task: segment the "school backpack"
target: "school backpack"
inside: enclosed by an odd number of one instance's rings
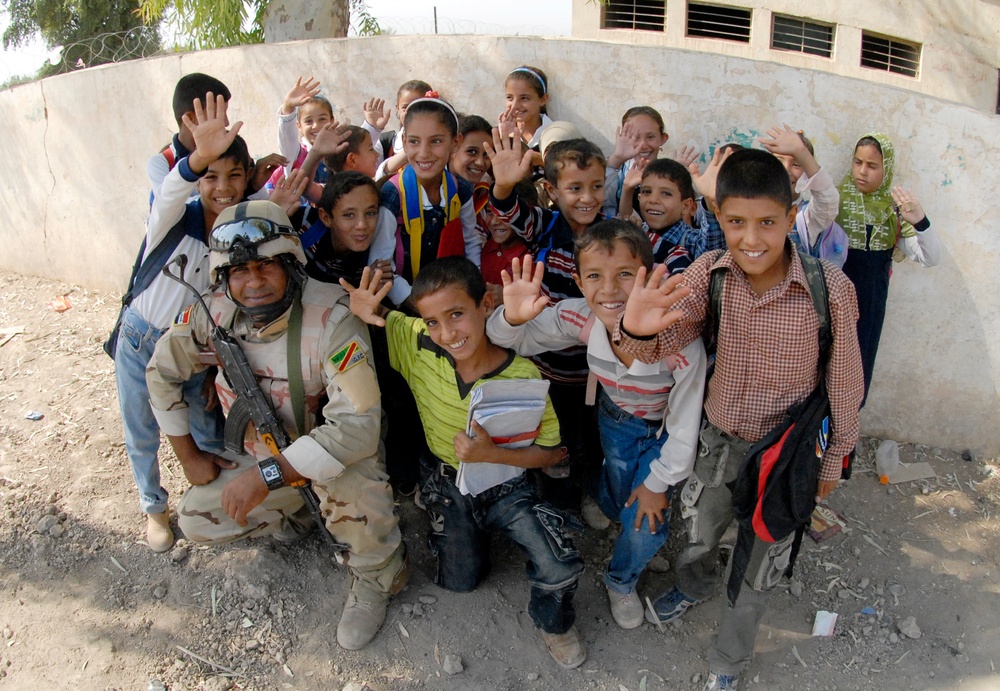
[[[842,269],[846,260],[849,250],[849,242],[846,233],[840,225],[835,222],[821,232],[814,243],[810,246],[808,240],[809,236],[805,221],[806,217],[804,211],[809,202],[805,201],[799,205],[794,227],[795,243],[800,252],[815,258],[824,259]]]

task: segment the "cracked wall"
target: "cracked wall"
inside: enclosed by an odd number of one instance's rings
[[[859,134],[873,128],[888,133],[897,146],[897,183],[914,188],[943,242],[942,266],[926,270],[909,263],[894,266],[886,324],[871,397],[861,419],[866,433],[991,454],[1000,453],[1000,236],[992,226],[1000,214],[1000,199],[992,191],[1000,186],[1000,118],[916,93],[824,73],[738,58],[656,47],[577,40],[471,36],[403,36],[360,39],[316,40],[190,53],[91,69],[0,92],[0,152],[6,168],[0,187],[0,267],[115,291],[122,291],[142,235],[148,197],[145,163],[176,131],[169,103],[178,76],[199,70],[222,78],[234,94],[229,118],[246,122],[241,133],[258,156],[275,150],[275,110],[298,74],[316,74],[340,112],[357,124],[362,101],[374,96],[392,99],[399,84],[414,77],[428,80],[459,109],[493,119],[504,106],[502,82],[511,67],[525,63],[540,65],[551,75],[551,116],[573,121],[607,152],[621,115],[628,106],[647,103],[663,113],[671,137],[664,154],[691,143],[705,152],[727,139],[749,140],[772,124],[787,122],[813,138],[819,160],[837,180],[847,171],[853,142]]]

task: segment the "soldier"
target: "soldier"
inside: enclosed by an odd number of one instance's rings
[[[353,581],[337,632],[338,643],[346,649],[359,650],[374,638],[384,620],[388,598],[403,589],[411,572],[379,451],[380,397],[370,353],[367,328],[350,313],[348,297],[340,287],[307,279],[302,267],[307,259],[285,213],[270,201],[250,201],[228,208],[219,215],[209,239],[212,279],[218,290],[208,300],[211,319],[197,303],[188,308],[159,342],[146,372],[153,412],[174,449],[192,486],[184,493],[178,508],[178,525],[187,538],[199,544],[219,544],[253,536],[270,535],[287,542],[307,532],[312,523],[299,492],[291,485],[303,479],[311,480],[329,533],[349,547],[335,558],[350,569]],[[225,327],[239,341],[263,391],[295,442],[274,457],[251,425],[247,426],[244,455],[218,455],[199,449],[189,433],[188,410],[182,395],[183,383],[214,363],[210,337],[213,321]],[[215,381],[223,408],[228,413],[236,396],[222,375]]]

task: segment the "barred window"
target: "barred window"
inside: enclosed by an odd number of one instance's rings
[[[602,29],[622,29],[655,31],[664,32],[666,0],[611,0],[602,6]]]
[[[771,49],[790,51],[832,58],[834,35],[834,27],[830,25],[793,17],[774,14],[773,19]]]
[[[689,3],[687,17],[687,35],[693,37],[701,37],[736,41],[746,43],[750,43],[751,10],[737,7],[711,5],[696,3]]]
[[[914,77],[918,77],[920,61],[921,48],[919,44],[912,43],[896,38],[878,35],[863,31],[862,35],[861,66]]]

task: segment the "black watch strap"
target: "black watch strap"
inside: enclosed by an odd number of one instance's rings
[[[285,486],[284,479],[280,467],[275,459],[271,458],[258,462],[258,467],[262,478],[270,492],[281,488]]]

